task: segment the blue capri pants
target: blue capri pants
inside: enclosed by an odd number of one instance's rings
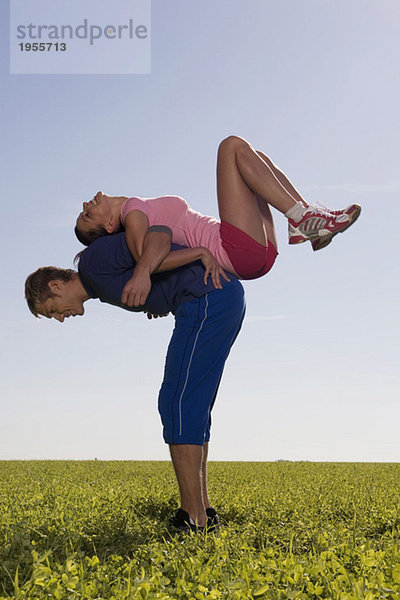
[[[182,303],[178,308],[175,315],[175,325],[168,349],[166,358],[163,382],[159,394],[158,407],[162,422],[164,441],[168,444],[184,444],[201,445],[210,440],[211,414],[227,357],[241,327],[245,313],[245,301],[243,287],[237,279],[225,284],[222,290],[214,290],[199,298]]]

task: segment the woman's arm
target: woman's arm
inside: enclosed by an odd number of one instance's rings
[[[139,210],[132,210],[126,215],[124,224],[126,241],[130,252],[137,264],[136,269],[139,265],[145,267],[141,259],[146,238],[149,234],[149,223],[148,218],[144,213]],[[149,273],[168,271],[201,259],[205,268],[218,265],[218,264],[209,250],[202,247],[173,251],[169,253],[162,262],[158,262],[156,269],[151,269]],[[153,245],[147,246],[147,252],[152,252]],[[157,238],[156,236],[151,239],[153,244]],[[221,268],[221,273],[228,280]],[[155,256],[159,257],[161,255],[156,252]]]
[[[126,215],[124,224],[126,241],[130,252],[137,263],[142,255],[144,241],[149,228],[149,222],[147,216],[142,212],[138,210],[132,210]]]
[[[171,251],[158,267],[155,272],[158,273],[166,271],[175,269],[200,259],[209,251],[205,248],[201,247],[197,247],[195,248],[187,248],[180,250],[175,250]]]
[[[164,231],[151,231],[151,228],[144,238],[141,250],[141,254],[134,269],[132,276],[124,287],[121,298],[121,303],[130,306],[140,306],[144,305],[151,288],[151,281],[150,277],[151,273],[155,272],[159,265],[168,254],[171,247],[171,234]]]
[[[121,298],[121,303],[130,306],[140,306],[144,304],[151,289],[151,281],[150,276],[157,268],[170,251],[172,233],[170,229],[166,227],[154,227],[149,229],[149,221],[147,215],[139,210],[132,210],[126,215],[124,223],[125,231],[125,236],[128,248],[132,256],[136,263],[133,274],[124,287]]]
[[[221,275],[226,281],[230,281],[222,268],[208,249],[201,247],[196,248],[189,248],[170,252],[154,272],[155,273],[163,272],[177,268],[198,260],[201,260],[205,268],[204,281],[206,285],[208,277],[210,274],[215,288],[221,289],[222,287],[220,280]]]

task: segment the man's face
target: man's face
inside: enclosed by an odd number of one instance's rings
[[[83,302],[72,286],[70,281],[55,280],[48,283],[49,287],[54,296],[47,299],[38,306],[38,313],[48,318],[53,318],[63,323],[65,318],[84,314],[84,309]]]

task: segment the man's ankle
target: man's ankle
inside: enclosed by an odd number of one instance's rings
[[[207,516],[205,510],[206,509],[193,509],[189,507],[184,507],[186,506],[182,505],[182,509],[188,514],[191,521],[191,524],[197,524],[197,526],[202,527],[206,525],[207,521]]]

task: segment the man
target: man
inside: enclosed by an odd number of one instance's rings
[[[160,315],[172,312],[175,317],[175,326],[167,353],[163,382],[160,390],[158,404],[162,422],[164,440],[168,444],[180,491],[181,507],[170,520],[170,525],[178,529],[188,530],[211,529],[218,523],[218,516],[208,500],[206,481],[206,465],[211,422],[211,412],[229,351],[240,330],[245,312],[244,292],[240,282],[230,274],[230,280],[209,277],[205,283],[206,272],[200,260],[168,271],[164,270],[185,262],[186,251],[175,245],[171,253],[171,236],[168,228],[149,229],[144,242],[141,256],[137,265],[129,252],[123,233],[98,239],[81,254],[78,271],[59,269],[55,267],[42,267],[28,277],[25,286],[25,293],[29,308],[35,316],[42,315],[63,322],[65,318],[84,314],[84,302],[93,298],[133,311],[147,312],[151,315]],[[127,281],[133,276],[136,283],[135,291],[128,300],[121,300]]]

